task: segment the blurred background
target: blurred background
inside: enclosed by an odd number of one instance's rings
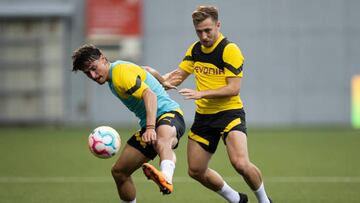
[[[222,33],[239,46],[245,56],[244,75],[241,92],[241,97],[244,102],[249,126],[291,126],[328,125],[360,127],[360,87],[356,91],[355,84],[359,84],[360,65],[358,61],[360,54],[360,0],[315,0],[293,1],[275,0],[269,1],[251,0],[204,1],[188,0],[178,1],[158,0],[154,1],[136,0],[31,0],[0,0],[0,124],[78,125],[108,124],[113,125],[136,125],[137,120],[111,93],[106,85],[100,86],[89,80],[82,73],[72,74],[71,57],[73,50],[85,43],[91,43],[100,47],[112,62],[117,59],[129,60],[142,65],[149,65],[163,73],[173,70],[180,63],[189,45],[197,39],[191,20],[191,12],[200,4],[213,4],[219,8]],[[194,102],[185,100],[174,91],[169,92],[183,107],[187,124],[192,121],[195,108]],[[193,79],[188,79],[181,87],[195,88]]]
[[[73,73],[71,57],[74,50],[86,43],[96,44],[111,61],[120,59],[151,66],[164,74],[176,68],[183,58],[187,49],[197,38],[192,23],[191,14],[198,5],[207,4],[217,5],[220,13],[221,32],[240,47],[245,58],[241,95],[247,114],[249,154],[252,160],[262,171],[268,193],[275,202],[298,203],[333,203],[337,202],[358,203],[360,198],[360,163],[356,154],[360,154],[360,88],[360,0],[273,0],[269,1],[253,0],[200,1],[196,0],[171,1],[165,0],[0,0],[0,203],[54,203],[75,202],[82,203],[115,202],[119,201],[110,170],[116,159],[100,160],[88,151],[87,136],[97,125],[109,125],[117,129],[124,143],[138,129],[136,117],[112,94],[107,85],[100,86],[81,73]],[[194,202],[201,203],[225,201],[190,178],[187,173],[186,146],[186,133],[177,150],[176,189],[173,196],[161,196],[153,183],[145,179],[141,171],[134,173],[138,202]],[[221,143],[209,166],[217,170],[236,190],[248,193],[251,203],[256,201],[250,189],[226,159],[226,147]],[[193,119],[195,108],[194,101],[184,100],[175,90],[168,91],[183,108],[188,129]],[[179,87],[195,88],[194,78],[190,78]]]

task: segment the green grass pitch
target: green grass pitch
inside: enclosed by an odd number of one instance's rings
[[[120,202],[109,170],[116,158],[105,160],[97,158],[90,153],[87,147],[87,137],[92,128],[6,128],[2,127],[0,131],[0,203],[109,203]],[[261,169],[264,178],[266,190],[276,203],[335,203],[342,202],[351,203],[360,202],[360,131],[343,128],[255,129],[250,128],[248,141],[251,160]],[[206,189],[188,177],[187,173],[186,154],[187,138],[185,134],[176,152],[178,160],[174,181],[175,189],[174,193],[168,196],[163,196],[155,185],[144,177],[140,170],[134,174],[134,179],[137,189],[137,202],[175,203],[186,202],[202,203],[225,202],[216,194]],[[209,166],[221,173],[227,182],[237,190],[248,193],[251,202],[257,202],[254,196],[240,176],[236,174],[229,162],[222,141]],[[135,129],[126,129],[116,128],[119,132],[124,143]],[[151,163],[158,166],[158,158]]]

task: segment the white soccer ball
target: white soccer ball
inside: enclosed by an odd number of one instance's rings
[[[90,134],[88,138],[88,145],[91,152],[93,154],[97,157],[105,159],[113,156],[119,151],[121,144],[121,139],[117,131],[114,129],[108,126],[100,126],[93,130]]]

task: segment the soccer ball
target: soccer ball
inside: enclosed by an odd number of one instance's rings
[[[88,145],[91,152],[91,153],[97,157],[105,159],[113,156],[117,153],[120,148],[121,144],[121,140],[119,135],[116,130],[108,126],[100,126],[93,130],[90,134],[88,138]]]

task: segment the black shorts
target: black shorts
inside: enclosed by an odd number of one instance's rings
[[[208,152],[214,153],[216,150],[221,136],[225,144],[226,144],[225,140],[227,136],[230,131],[237,130],[246,133],[246,126],[245,113],[243,109],[234,109],[232,110],[228,110],[216,113],[217,114],[202,114],[196,113],[194,122],[189,133],[189,138],[197,142]]]
[[[185,131],[185,124],[183,116],[179,111],[172,111],[165,113],[158,117],[157,120],[155,129],[161,125],[164,125],[175,126],[177,133],[176,138],[177,136],[178,142],[174,148],[174,149],[177,148],[179,142],[181,138]],[[148,143],[143,142],[141,137],[142,135],[146,130],[146,128],[141,128],[141,129],[131,136],[127,143],[138,150],[148,158],[150,159],[154,159],[157,155],[157,153],[151,144],[146,144]]]

